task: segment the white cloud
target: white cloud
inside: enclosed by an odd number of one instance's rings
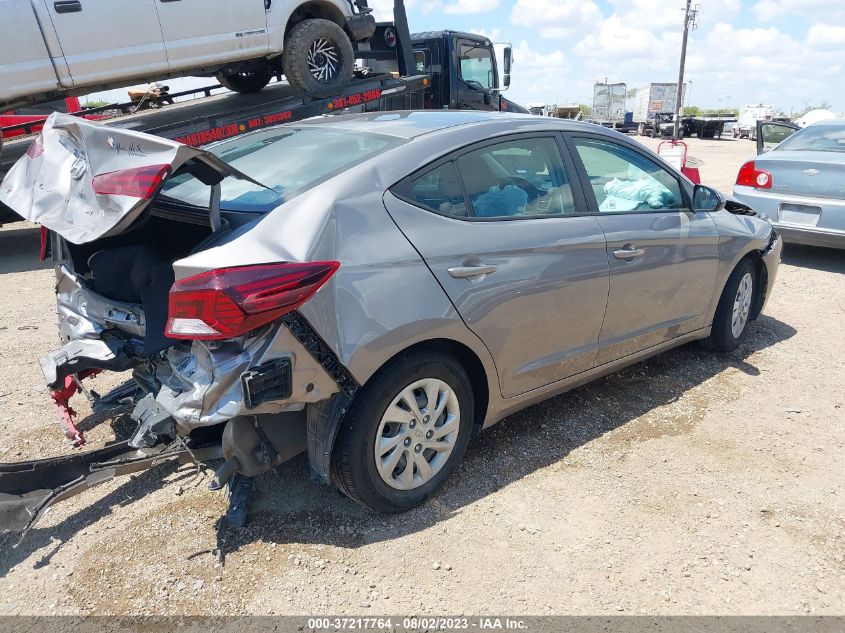
[[[836,50],[843,51],[845,48],[845,27],[841,26],[833,26],[826,24],[814,24],[808,29],[807,46],[817,50]]]
[[[760,0],[753,6],[753,12],[756,18],[761,21],[770,21],[786,15],[794,15],[816,19],[838,19],[845,15],[845,9],[841,0]]]
[[[405,0],[406,13],[416,12],[422,15],[427,15],[442,8],[442,4],[441,0]],[[377,21],[393,21],[393,14],[394,0],[369,0],[368,4],[373,10],[374,15]],[[410,28],[413,32],[413,23]]]
[[[602,13],[596,4],[590,0],[517,0],[510,14],[510,21],[513,25],[538,29],[541,37],[558,39],[565,37],[596,24],[602,19]]]
[[[572,100],[574,93],[570,76],[571,64],[563,52],[557,49],[547,54],[537,51],[530,46],[527,41],[522,41],[513,48],[513,65],[511,89],[507,94],[508,98],[523,104],[530,102],[541,101],[545,103],[561,103]]]
[[[457,0],[443,6],[443,11],[448,14],[475,14],[488,12],[499,6],[499,0]]]

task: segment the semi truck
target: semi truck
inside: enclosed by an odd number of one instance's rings
[[[657,136],[661,135],[660,125],[673,124],[678,105],[677,83],[651,83],[641,88],[637,89],[634,97],[633,122],[637,127],[637,131],[639,135]]]

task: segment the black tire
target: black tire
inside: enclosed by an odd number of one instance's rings
[[[751,315],[757,298],[759,278],[756,267],[749,258],[742,259],[729,277],[719,301],[715,314],[710,336],[701,342],[706,348],[719,352],[730,352],[736,350],[747,333],[748,327],[752,320]],[[733,327],[734,306],[739,292],[740,284],[747,274],[749,274],[753,284],[748,317],[737,337],[734,332]]]
[[[461,365],[448,355],[432,351],[417,351],[399,356],[382,369],[361,388],[343,421],[333,452],[331,467],[333,482],[350,498],[375,511],[389,513],[405,511],[421,504],[440,488],[457,467],[464,455],[472,432],[474,413],[474,399],[470,381]],[[460,416],[457,435],[451,453],[433,477],[418,487],[408,490],[400,490],[390,486],[381,476],[376,465],[375,443],[385,411],[404,389],[417,381],[427,379],[437,379],[447,384],[457,398]],[[396,450],[410,450],[398,445]]]
[[[216,77],[220,84],[229,90],[240,93],[254,93],[263,89],[271,80],[272,74],[269,68],[263,69],[248,72],[230,73],[222,71],[217,73]]]
[[[282,55],[282,66],[289,83],[303,92],[317,92],[319,96],[330,96],[337,88],[351,81],[354,67],[355,57],[351,41],[345,31],[332,21],[321,19],[309,19],[296,24],[287,36]],[[321,40],[330,42],[329,52],[337,58],[334,62],[318,52],[316,62],[332,74],[320,79],[312,73],[312,69],[309,65],[309,55],[311,47]]]

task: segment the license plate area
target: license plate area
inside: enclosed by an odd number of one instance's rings
[[[781,203],[779,210],[779,218],[781,222],[806,226],[817,226],[821,215],[821,207],[817,206],[789,203]]]

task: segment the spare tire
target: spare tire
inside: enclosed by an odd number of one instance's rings
[[[352,77],[355,58],[351,41],[345,31],[335,23],[325,19],[308,19],[295,25],[287,37],[282,55],[282,62],[284,73],[291,85],[304,92],[315,92],[320,96],[329,96],[339,87],[349,82]]]
[[[272,77],[269,67],[247,72],[228,72],[222,71],[217,73],[216,77],[220,84],[229,90],[240,93],[252,93],[260,91],[268,84]]]

